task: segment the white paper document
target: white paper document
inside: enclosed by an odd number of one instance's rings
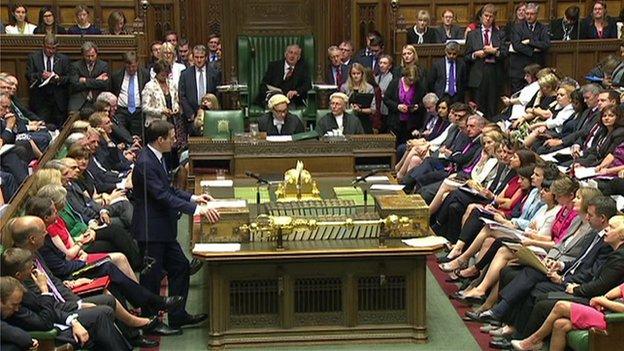
[[[595,177],[597,175],[595,167],[583,167],[582,166],[574,168],[574,174],[576,178],[580,180],[583,179]]]
[[[50,76],[38,86],[40,88],[45,86],[55,77],[57,77],[57,75],[58,74],[54,73]]]
[[[192,252],[195,253],[220,252],[236,252],[240,251],[241,245],[240,243],[198,243],[194,245]]]
[[[270,142],[287,142],[292,141],[292,136],[290,135],[272,135],[266,137],[266,140]]]
[[[313,84],[313,88],[321,90],[337,90],[338,88],[338,86],[337,85],[325,84]]]
[[[209,201],[208,203],[198,206],[199,209],[199,207],[206,208],[211,208],[215,209],[222,208],[239,208],[248,206],[246,200],[233,199],[231,200],[217,200]]]
[[[378,183],[389,182],[389,178],[386,176],[371,176],[365,179],[367,180],[364,180],[368,183]]]
[[[406,239],[402,240],[403,243],[409,246],[416,247],[428,247],[447,244],[448,240],[441,236],[426,236],[426,237]]]
[[[396,191],[400,191],[406,186],[399,184],[373,184],[370,188],[370,190],[377,190]]]
[[[223,180],[203,180],[200,182],[200,186],[202,187],[206,186],[211,187],[232,187],[233,185],[233,180],[229,179],[225,179]]]

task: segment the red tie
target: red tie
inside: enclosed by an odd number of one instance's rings
[[[337,66],[336,68],[335,66],[336,72],[336,84],[339,88],[342,83],[342,73],[341,66]]]
[[[289,66],[287,70],[287,72],[284,79],[285,80],[290,79],[288,78],[292,77],[293,73],[293,67],[291,66]]]
[[[489,46],[490,45],[489,28],[486,28],[485,31],[484,40],[484,44],[485,46]]]

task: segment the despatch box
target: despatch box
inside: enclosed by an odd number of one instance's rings
[[[220,219],[217,223],[211,224],[204,218],[200,218],[201,222],[194,225],[195,229],[193,235],[193,244],[197,243],[234,242],[249,242],[249,237],[236,229],[243,225],[249,224],[250,216],[248,207],[241,207],[237,208],[225,208],[219,209]]]
[[[396,215],[400,217],[407,217],[413,220],[418,229],[416,233],[419,236],[426,236],[430,234],[429,225],[429,207],[419,194],[410,195],[397,194],[395,195],[374,195],[376,210],[380,217],[384,218],[390,215]]]

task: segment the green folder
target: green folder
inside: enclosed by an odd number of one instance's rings
[[[250,204],[256,204],[256,187],[250,186],[252,187],[234,187],[234,197],[237,199],[242,199],[246,200]],[[270,198],[268,190],[266,187],[261,187],[260,190],[261,203],[266,203],[270,202]]]
[[[319,136],[319,134],[314,130],[310,131],[301,133],[294,134],[292,135],[292,139],[293,141],[297,141],[311,139],[317,139]]]
[[[355,188],[351,186],[347,186],[345,187],[334,187],[333,189],[337,199],[348,200],[353,200],[356,206],[364,206],[363,191],[359,188]]]

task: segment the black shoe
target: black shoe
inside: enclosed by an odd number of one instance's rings
[[[191,276],[200,271],[203,266],[203,262],[195,258],[193,258],[190,263],[190,274]]]
[[[160,322],[158,316],[155,316],[151,318],[148,324],[140,328],[145,332],[148,332],[152,330],[156,327],[157,327]]]
[[[475,321],[482,323],[488,323],[493,324],[500,323],[499,318],[492,313],[490,309],[485,311],[479,312],[470,311],[466,312],[466,316],[472,320]]]
[[[180,296],[171,296],[163,298],[163,303],[164,307],[163,308],[168,311],[170,311],[180,307],[183,307],[184,302],[184,298]]]
[[[485,296],[475,296],[477,297],[461,295],[456,299],[463,303],[470,305],[482,305],[485,301]]]
[[[490,347],[498,349],[512,349],[512,346],[510,341],[506,339],[502,338],[500,339],[495,339],[490,341],[489,344]]]
[[[154,348],[159,346],[159,342],[156,340],[152,340],[144,336],[139,336],[129,341],[134,348]]]
[[[171,327],[176,328],[181,328],[186,326],[190,326],[197,325],[201,323],[202,323],[208,319],[208,315],[204,313],[200,314],[192,315],[186,315],[188,316],[184,319],[179,321],[170,321],[170,323]]]
[[[180,335],[182,334],[182,330],[178,328],[174,328],[167,325],[159,321],[154,327],[149,330],[145,330],[144,333],[152,335],[170,336],[171,335]]]

